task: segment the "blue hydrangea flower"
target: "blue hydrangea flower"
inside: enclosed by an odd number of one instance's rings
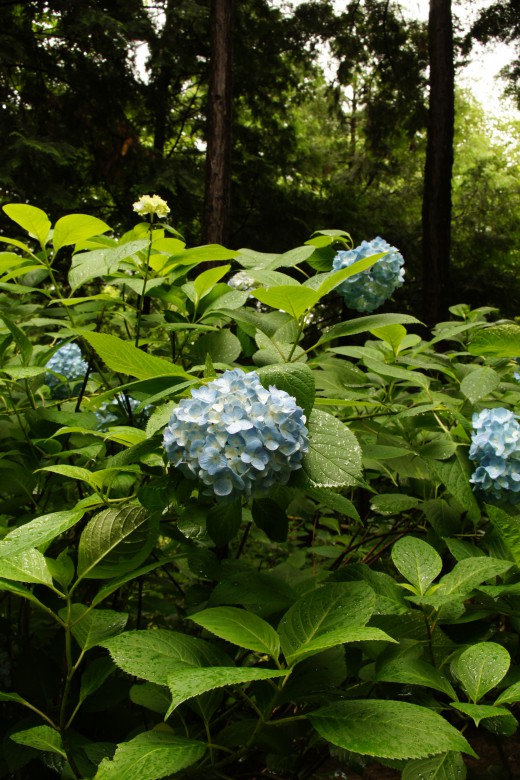
[[[52,356],[46,364],[46,368],[55,373],[46,373],[44,382],[49,386],[53,398],[64,399],[68,398],[76,392],[81,385],[88,369],[88,363],[83,359],[80,347],[74,343],[67,343],[58,349]],[[61,376],[54,376],[58,374]]]
[[[336,288],[343,297],[347,306],[352,309],[359,312],[371,312],[380,307],[404,282],[404,259],[397,249],[391,246],[381,237],[377,237],[369,242],[364,241],[357,247],[351,250],[343,250],[338,252],[333,262],[333,269],[338,270],[349,267],[359,260],[381,252],[388,253],[374,264],[371,268],[349,277]]]
[[[141,402],[129,396],[126,396],[121,393],[109,401],[104,402],[95,413],[98,423],[99,430],[106,430],[112,425],[124,424],[128,423],[128,418],[132,417],[134,422],[141,427],[144,424],[152,408],[147,406],[137,414],[137,409]]]
[[[472,417],[473,426],[472,441],[469,453],[470,459],[476,462],[477,466],[470,480],[476,491],[487,494],[495,499],[515,503],[520,502],[520,431],[519,416],[504,408],[485,409]]]
[[[241,494],[248,496],[263,493],[275,484],[286,484],[292,472],[300,468],[303,454],[309,450],[305,415],[292,396],[276,387],[264,388],[256,372],[247,373],[236,369],[224,372],[221,377],[191,392],[191,397],[181,400],[175,409],[164,432],[163,444],[170,462],[188,477],[201,479],[206,494],[213,494],[218,498],[233,498]]]
[[[249,292],[258,287],[259,285],[254,278],[245,271],[242,270],[233,275],[228,281],[227,284],[231,287],[237,290]]]

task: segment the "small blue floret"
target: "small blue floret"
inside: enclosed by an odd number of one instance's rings
[[[182,399],[174,411],[164,433],[163,444],[170,462],[188,477],[201,480],[205,493],[228,499],[242,494],[249,496],[264,493],[275,484],[287,484],[292,472],[300,468],[303,455],[309,449],[305,415],[292,396],[274,387],[264,389],[256,372],[246,373],[239,369],[227,371],[219,378],[191,392],[191,397]]]
[[[46,368],[55,373],[47,373],[45,376],[45,382],[49,387],[54,398],[61,399],[67,399],[77,391],[86,374],[88,367],[87,362],[83,359],[80,347],[74,343],[67,343],[58,349],[52,356],[46,364]],[[60,377],[54,375],[59,373]]]

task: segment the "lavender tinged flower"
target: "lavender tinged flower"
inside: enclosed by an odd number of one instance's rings
[[[164,432],[163,445],[172,465],[179,468],[187,477],[201,479],[206,494],[214,493],[219,498],[232,498],[241,494],[248,496],[264,492],[274,484],[286,484],[292,472],[300,468],[302,457],[308,448],[306,421],[303,411],[289,394],[274,387],[264,389],[256,372],[246,373],[237,368],[226,372],[219,378],[202,387],[191,392],[191,397],[179,401]]]
[[[383,304],[404,281],[404,259],[397,249],[391,246],[379,236],[369,242],[364,241],[357,247],[351,250],[338,252],[333,262],[333,269],[338,270],[349,267],[361,259],[383,252],[388,253],[374,264],[371,268],[349,277],[337,287],[338,292],[342,295],[348,307],[359,312],[372,312]]]
[[[48,373],[45,376],[45,382],[49,387],[54,398],[63,399],[70,397],[78,388],[84,378],[88,368],[88,364],[83,360],[80,348],[76,343],[67,343],[58,349],[49,360],[45,367],[56,374]],[[54,375],[59,373],[60,377]]]
[[[520,427],[518,415],[504,408],[485,409],[473,416],[473,425],[472,442],[469,452],[470,459],[476,462],[477,466],[470,480],[476,490],[489,495],[493,498],[511,503],[520,503]]]

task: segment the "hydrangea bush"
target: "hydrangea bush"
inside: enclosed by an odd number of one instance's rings
[[[404,282],[404,259],[397,249],[393,247],[380,237],[376,237],[370,241],[364,241],[358,246],[350,250],[342,250],[337,253],[333,262],[333,270],[339,270],[349,267],[364,258],[383,252],[386,253],[372,267],[348,278],[338,287],[338,291],[342,296],[347,306],[354,311],[363,312],[373,312],[385,303]]]
[[[407,780],[423,777],[465,778],[467,758],[489,737],[507,761],[508,741],[517,729],[514,705],[520,700],[519,607],[520,515],[518,511],[519,395],[511,376],[511,358],[520,353],[520,325],[493,321],[493,310],[453,306],[450,319],[427,336],[416,317],[396,311],[342,320],[343,295],[362,312],[373,311],[402,284],[402,257],[379,238],[344,252],[350,238],[341,230],[321,230],[302,246],[278,255],[211,245],[190,249],[166,221],[171,209],[160,197],[145,195],[133,205],[139,224],[119,239],[105,222],[88,215],[65,215],[54,224],[41,209],[22,203],[3,207],[17,229],[0,283],[0,430],[0,760],[0,777],[55,777],[64,780],[139,780],[274,777],[311,780],[313,773],[361,774],[363,764],[387,763]],[[258,281],[250,292],[231,281],[241,267]],[[44,367],[50,325],[63,343]]]
[[[198,389],[192,390],[190,399],[182,399],[175,409],[163,437],[164,447],[172,465],[181,469],[186,476],[200,479],[208,491],[220,497],[266,493],[274,485],[286,485],[292,472],[301,468],[302,455],[308,450],[306,420],[302,410],[288,393],[273,386],[265,390],[256,372],[246,373],[237,369],[224,372],[221,377]]]

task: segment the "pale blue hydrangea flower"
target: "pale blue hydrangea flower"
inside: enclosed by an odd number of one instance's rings
[[[112,399],[103,403],[95,412],[98,423],[99,430],[104,430],[113,425],[123,425],[128,423],[131,417],[134,423],[141,427],[145,423],[151,411],[151,407],[145,406],[138,414],[137,409],[141,402],[131,397],[120,393]]]
[[[357,247],[351,250],[343,250],[338,252],[333,262],[333,270],[339,270],[349,267],[361,259],[383,252],[388,253],[375,263],[371,268],[349,277],[336,288],[343,297],[347,306],[352,309],[359,312],[371,312],[380,307],[404,281],[404,259],[397,249],[393,247],[379,236],[369,242],[364,241]]]
[[[258,287],[259,285],[253,277],[245,271],[239,271],[230,278],[227,283],[229,286],[237,290],[249,292]]]
[[[88,363],[83,359],[80,347],[74,343],[67,343],[58,349],[52,356],[46,364],[46,368],[53,372],[60,375],[60,378],[51,373],[46,373],[44,382],[49,386],[53,398],[64,399],[70,397],[79,389],[88,369]]]
[[[191,391],[191,397],[181,400],[174,410],[169,423],[164,432],[163,445],[172,465],[179,468],[187,477],[200,479],[204,486],[204,492],[222,498],[233,498],[241,494],[248,496],[263,493],[275,484],[287,484],[292,472],[300,468],[303,454],[309,450],[305,415],[292,396],[272,386],[268,390],[263,387],[257,373],[236,369],[227,371],[207,385]]]
[[[489,495],[493,498],[511,503],[520,503],[520,431],[519,416],[508,410],[501,408],[485,409],[472,417],[473,426],[472,441],[468,456],[478,464],[470,480],[476,490]]]

